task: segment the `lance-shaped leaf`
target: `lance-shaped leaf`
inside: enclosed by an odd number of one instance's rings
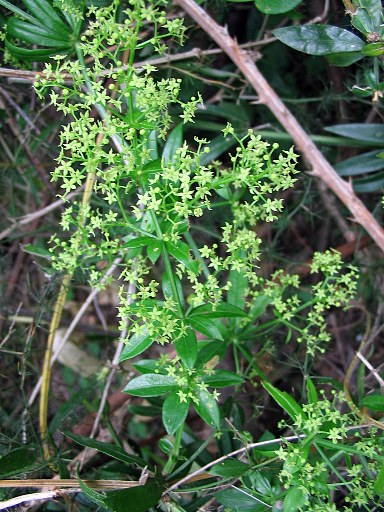
[[[144,397],[159,396],[171,391],[175,390],[178,386],[174,378],[167,375],[155,374],[144,374],[130,381],[123,391],[132,395]]]
[[[189,398],[183,401],[181,401],[177,393],[177,391],[173,391],[165,400],[163,405],[162,412],[162,417],[164,426],[166,430],[169,435],[173,435],[176,431],[183,423],[187,416],[190,404],[190,400]]]

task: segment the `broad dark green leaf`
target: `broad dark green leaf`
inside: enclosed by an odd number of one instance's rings
[[[155,396],[159,396],[171,391],[175,390],[178,386],[174,378],[167,375],[155,374],[145,374],[136,378],[132,379],[124,389],[123,391],[134,396],[148,397]]]
[[[251,306],[250,312],[250,316],[254,319],[256,319],[262,315],[267,307],[272,301],[271,298],[266,295],[260,295],[254,299]]]
[[[363,178],[354,179],[352,184],[355,192],[362,193],[371,193],[380,191],[384,186],[384,172],[378,172],[380,173],[372,174]]]
[[[345,67],[349,66],[365,57],[361,52],[342,52],[340,53],[333,53],[326,56],[329,63],[333,66],[341,67]]]
[[[2,457],[0,459],[0,478],[7,478],[12,477],[31,470],[37,468],[40,464],[37,462],[38,454],[36,450],[32,448],[18,448],[11,451]]]
[[[197,402],[193,402],[193,405],[196,411],[205,422],[209,425],[216,428],[220,428],[220,414],[218,406],[216,401],[213,396],[209,392],[205,390],[201,390],[198,395],[199,401]]]
[[[189,322],[192,327],[202,334],[212,339],[217,339],[223,341],[224,339],[222,334],[213,319],[206,318],[197,316],[187,317],[187,321]]]
[[[220,318],[243,317],[249,316],[241,309],[235,305],[223,302],[220,302],[214,306],[211,304],[205,304],[197,307],[192,310],[189,314],[189,318],[199,317],[200,318]]]
[[[152,239],[152,241],[148,243],[147,248],[147,255],[153,265],[155,265],[155,264],[160,257],[162,253],[163,243],[162,241],[154,239]]]
[[[12,12],[13,13],[17,15],[22,19],[32,24],[38,25],[44,28],[45,24],[41,23],[38,18],[35,17],[26,12],[14,5],[14,3],[9,2],[6,0],[0,0],[0,5],[1,5]]]
[[[374,150],[348,159],[338,163],[334,165],[334,168],[340,176],[353,176],[361,174],[371,173],[379,170],[384,169],[384,160],[377,156],[380,152],[380,150]]]
[[[198,270],[198,262],[192,260],[190,253],[189,246],[183,242],[179,241],[177,244],[172,242],[165,242],[166,248],[171,256],[172,256],[189,270],[195,274],[197,274]]]
[[[300,406],[293,397],[286,392],[280,390],[268,382],[262,382],[263,387],[265,388],[272,397],[293,420],[296,420],[296,416],[301,416],[305,419],[305,414]]]
[[[290,11],[296,7],[300,4],[302,0],[254,0],[256,7],[263,13],[269,15],[280,14],[285,13]]]
[[[284,512],[297,512],[298,510],[302,510],[302,508],[308,500],[307,494],[300,488],[294,488],[289,489],[284,499]]]
[[[185,334],[177,338],[174,342],[174,346],[177,354],[181,359],[184,364],[191,370],[193,369],[197,358],[198,350],[196,335],[192,329],[188,327]]]
[[[256,497],[252,496],[248,490],[242,490],[234,486],[214,494],[217,501],[234,512],[259,512],[261,503]]]
[[[361,50],[365,44],[363,40],[347,30],[335,26],[327,25],[305,25],[301,26],[293,26],[276,29],[272,32],[277,38],[285,44],[297,50],[311,55],[315,55],[319,56],[337,53],[355,52]]]
[[[133,364],[134,368],[136,369],[143,374],[153,373],[158,372],[162,373],[160,369],[159,371],[158,365],[158,361],[154,359],[144,359],[144,360],[137,361],[139,362]]]
[[[110,443],[106,443],[84,436],[70,432],[64,431],[64,435],[71,439],[77,443],[83,446],[95,449],[111,457],[127,464],[133,464],[143,467],[147,464],[144,460],[137,456],[128,454],[121,448],[116,445]]]
[[[34,244],[26,244],[22,246],[23,251],[33,255],[38,256],[42,258],[51,260],[52,256],[52,254],[46,249],[44,247],[38,246]]]
[[[361,32],[366,36],[371,33],[375,32],[379,33],[381,32],[380,28],[382,12],[382,4],[381,0],[364,0],[356,10],[354,14],[350,17],[351,23],[355,28]]]
[[[227,478],[235,478],[239,477],[249,470],[250,465],[236,459],[227,459],[224,461],[214,465],[209,471],[213,475],[222,477]]]
[[[104,500],[105,505],[106,505],[115,512],[141,512],[147,512],[152,507],[156,506],[162,496],[163,490],[159,482],[153,479],[149,479],[145,485],[117,491],[110,492]]]
[[[132,336],[124,347],[119,359],[120,362],[127,360],[140,354],[150,347],[154,341],[149,334],[147,329],[143,327],[143,331],[139,333],[136,333]]]
[[[221,359],[224,355],[227,348],[226,343],[217,343],[216,341],[208,343],[199,350],[197,359],[196,364],[196,368],[200,368],[204,366],[207,362],[211,361],[215,357]]]
[[[330,126],[323,128],[327,131],[347,138],[354,139],[361,141],[371,142],[376,144],[379,146],[384,146],[384,125],[376,123],[371,124],[359,123],[350,123],[348,124],[342,124]]]
[[[168,136],[167,140],[164,147],[162,155],[162,159],[166,164],[173,161],[175,157],[177,149],[181,147],[183,143],[183,125],[184,124],[180,123],[172,130]]]
[[[219,388],[229,386],[233,386],[238,385],[243,383],[245,381],[241,377],[229,371],[219,369],[214,371],[213,375],[207,375],[204,379],[205,383],[212,387]]]
[[[174,391],[165,399],[162,410],[162,415],[163,423],[168,435],[173,435],[176,431],[183,423],[187,416],[190,404],[190,400],[189,398],[185,401],[181,402],[176,390]]]
[[[360,402],[360,406],[365,407],[372,410],[384,412],[384,395],[379,393],[374,393],[372,394],[367,396],[363,398]]]

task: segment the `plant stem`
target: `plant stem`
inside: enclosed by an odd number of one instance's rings
[[[178,429],[175,434],[174,439],[174,448],[165,466],[164,467],[164,473],[167,474],[171,471],[173,466],[177,459],[179,454],[181,444],[183,429],[184,431],[184,424],[178,428]]]

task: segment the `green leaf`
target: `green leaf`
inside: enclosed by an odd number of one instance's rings
[[[100,507],[105,508],[104,496],[93,489],[87,486],[78,476],[78,479],[79,485],[83,492],[86,497],[87,497],[94,503]]]
[[[49,31],[44,28],[29,23],[12,17],[9,20],[7,24],[7,34],[31,44],[38,44],[39,46],[56,47],[54,48],[70,47],[70,35],[68,31],[54,32]]]
[[[161,371],[159,372],[162,373],[161,370],[159,370],[158,365],[158,361],[155,359],[144,359],[144,360],[137,361],[139,362],[133,364],[133,367],[143,374],[154,373],[157,371]]]
[[[123,391],[134,396],[149,397],[162,395],[177,388],[178,386],[174,378],[167,375],[155,374],[145,374],[130,381]]]
[[[140,354],[150,347],[154,341],[149,334],[148,330],[144,327],[142,331],[133,335],[128,342],[124,347],[119,359],[119,362],[121,362],[134,357]]]
[[[379,190],[384,187],[384,172],[379,172],[381,173],[372,174],[364,178],[354,179],[352,184],[355,192],[362,193],[368,193],[381,191]]]
[[[17,46],[10,42],[7,37],[5,40],[5,46],[9,51],[13,55],[19,59],[29,62],[42,61],[44,62],[49,60],[52,56],[64,54],[64,55],[68,54],[70,49],[60,49],[55,50],[51,49],[27,49],[21,48]]]
[[[236,459],[226,459],[224,461],[214,465],[209,471],[211,474],[225,478],[238,478],[250,469],[249,465],[243,462]]]
[[[308,376],[306,380],[307,394],[309,403],[314,404],[318,403],[318,396],[317,391],[312,379]]]
[[[214,371],[213,375],[208,375],[204,377],[204,382],[208,385],[212,387],[218,388],[238,385],[243,383],[245,381],[241,377],[229,371],[219,369]]]
[[[286,413],[295,421],[298,416],[306,417],[304,412],[298,403],[286,392],[281,391],[268,382],[262,382],[262,385]]]
[[[243,309],[245,305],[245,297],[244,295],[248,285],[248,280],[244,273],[241,273],[235,270],[231,270],[229,274],[229,281],[231,284],[227,294],[228,302],[229,303],[241,309]]]
[[[263,13],[269,15],[280,14],[288,12],[296,7],[300,4],[302,0],[254,0],[256,7]]]
[[[110,492],[104,500],[105,505],[107,506],[115,512],[141,512],[147,512],[151,507],[155,507],[161,498],[163,490],[158,481],[154,479],[148,479],[145,485],[139,486],[117,491]]]
[[[355,175],[371,173],[379,170],[384,169],[384,162],[382,159],[378,158],[379,150],[374,150],[348,159],[338,163],[334,165],[334,168],[340,176],[355,176]]]
[[[223,341],[224,339],[218,327],[213,319],[206,318],[198,316],[191,317],[187,317],[187,321],[189,322],[192,327],[202,334],[212,339],[217,339]]]
[[[137,237],[128,241],[124,243],[123,248],[137,248],[145,246],[149,244],[157,244],[155,243],[159,241],[156,238],[148,236],[145,236],[141,237]]]
[[[226,344],[222,343],[218,344],[218,343],[214,341],[209,343],[208,343],[199,350],[197,359],[196,364],[196,368],[201,368],[208,362],[212,360],[216,356],[220,359],[223,357],[227,348]]]
[[[6,0],[0,0],[0,5],[1,5],[12,12],[17,15],[22,19],[27,21],[32,24],[41,25],[44,29],[44,24],[40,24],[42,23],[36,18],[27,13]]]
[[[361,123],[352,123],[348,124],[342,124],[330,126],[323,128],[327,131],[341,136],[360,141],[372,142],[380,146],[384,146],[384,125],[376,123],[369,124]]]
[[[226,152],[237,143],[236,139],[233,136],[229,135],[225,138],[224,135],[219,135],[211,140],[208,146],[211,152],[207,153],[203,153],[200,159],[200,165],[205,166],[217,159],[221,155]]]
[[[51,260],[52,256],[52,255],[48,250],[43,247],[37,245],[31,244],[26,244],[22,246],[23,251],[27,253],[32,255],[41,257],[42,258]]]
[[[48,27],[54,30],[60,31],[70,31],[68,26],[59,14],[57,10],[46,0],[22,0],[23,3],[29,10],[39,21],[43,27]]]
[[[164,147],[162,155],[162,160],[167,164],[174,160],[176,154],[176,150],[182,146],[183,142],[183,125],[184,124],[180,123],[172,130],[168,136],[167,140]]]
[[[240,489],[236,487],[232,486],[232,487],[219,492],[214,495],[218,502],[228,508],[232,511],[237,512],[260,512],[260,505],[262,502],[245,490]]]
[[[221,318],[244,317],[249,316],[241,309],[232,304],[221,302],[214,306],[211,304],[206,304],[199,306],[195,308],[189,313],[188,317],[191,318],[195,317],[206,318]]]
[[[196,335],[192,329],[188,326],[186,333],[179,337],[175,340],[174,345],[176,352],[188,369],[193,370],[197,357],[198,351]]]
[[[267,307],[272,301],[271,298],[266,295],[260,295],[254,299],[251,306],[250,312],[250,316],[254,319],[256,319],[262,315]]]
[[[173,299],[173,296],[171,284],[168,277],[166,271],[163,275],[162,280],[162,287],[163,293],[165,298],[169,298]],[[175,282],[178,294],[178,295],[182,308],[186,307],[185,306],[184,292],[182,284],[177,274],[173,274],[173,278]]]
[[[147,246],[147,253],[148,257],[153,265],[155,265],[155,264],[160,257],[162,253],[163,242],[159,240],[153,239],[152,240]]]
[[[127,464],[134,464],[140,467],[143,467],[147,464],[144,460],[137,456],[128,454],[121,448],[116,445],[110,443],[106,443],[84,436],[70,432],[64,431],[64,435],[79,444],[83,446],[98,450],[98,451]]]
[[[209,425],[213,427],[220,428],[220,414],[219,409],[217,403],[212,394],[205,390],[201,390],[198,395],[199,402],[193,402],[193,405],[196,411],[205,422]]]
[[[363,40],[347,30],[335,26],[327,25],[305,25],[301,26],[294,26],[276,29],[272,31],[275,36],[285,44],[297,50],[311,55],[315,55],[319,56],[337,53],[355,52],[361,50],[365,44]]]
[[[35,449],[31,448],[18,448],[11,451],[2,457],[0,459],[0,478],[7,478],[18,475],[25,472],[35,469],[40,465],[37,460],[38,455]]]
[[[380,27],[382,8],[382,4],[381,0],[364,0],[356,10],[351,18],[351,24],[358,30],[366,36],[367,36],[371,33],[376,32],[381,33]]]
[[[167,241],[169,242],[165,242],[165,246],[170,255],[172,256],[189,270],[195,274],[199,273],[198,272],[198,262],[191,259],[190,253],[189,246],[183,242],[179,241],[178,240],[177,244]]]
[[[372,394],[365,397],[360,401],[360,406],[362,407],[366,407],[371,410],[384,412],[384,395],[380,393],[372,393]]]
[[[298,510],[302,510],[302,508],[306,503],[308,501],[308,497],[304,490],[300,488],[294,488],[289,489],[284,499],[284,512],[297,512]]]
[[[379,470],[375,481],[373,490],[375,495],[382,496],[384,495],[384,464]]]
[[[333,53],[326,56],[328,61],[332,66],[343,67],[347,67],[364,58],[363,54],[359,52],[343,52],[339,53]]]
[[[173,435],[176,431],[183,423],[187,416],[190,404],[190,398],[185,401],[181,402],[176,390],[174,391],[165,399],[162,410],[162,417],[163,423],[168,435]]]

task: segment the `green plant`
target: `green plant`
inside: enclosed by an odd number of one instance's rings
[[[299,276],[279,269],[266,276],[257,271],[264,246],[255,231],[260,222],[274,223],[284,208],[280,192],[291,189],[297,178],[297,158],[292,148],[281,152],[276,144],[270,145],[252,130],[239,136],[229,122],[223,131],[224,137],[233,137],[238,145],[223,163],[210,157],[210,142],[197,136],[186,142],[183,136],[203,100],[198,94],[187,101],[180,100],[181,80],[157,77],[157,69],[149,62],[137,68],[136,55],[150,50],[162,54],[169,37],[181,44],[185,28],[179,19],[167,17],[163,3],[132,0],[125,9],[116,1],[103,8],[90,7],[81,21],[83,31],[74,45],[76,60],[57,55],[36,77],[34,86],[41,99],[48,95],[52,104],[71,120],[60,133],[60,151],[52,180],[59,183],[63,198],[81,186],[85,189],[83,201],[73,201],[61,216],[62,233],[52,236],[49,250],[53,269],[64,276],[59,298],[62,305],[74,274],[100,290],[113,280],[101,268],[119,262],[120,303],[118,314],[124,347],[120,356],[121,363],[153,350],[156,342],[162,354],[133,362],[133,368],[142,375],[131,378],[123,391],[133,396],[148,398],[148,402],[137,406],[136,412],[160,415],[167,435],[160,439],[157,450],[138,454],[127,453],[116,434],[113,443],[106,443],[68,432],[67,437],[83,446],[96,449],[122,464],[118,470],[138,485],[102,494],[80,479],[79,484],[85,496],[99,507],[116,510],[144,511],[157,506],[171,510],[197,510],[199,501],[207,502],[218,483],[228,487],[213,496],[230,510],[336,510],[332,491],[348,488],[343,511],[356,510],[347,503],[354,498],[363,511],[380,504],[377,499],[383,492],[381,423],[360,411],[365,405],[382,412],[382,401],[366,397],[356,406],[340,392],[320,397],[309,375],[314,356],[324,351],[330,339],[324,315],[333,308],[348,304],[357,291],[357,269],[343,264],[340,254],[332,251],[314,254],[310,273],[323,275],[313,284],[301,283]],[[217,388],[257,386],[259,382],[291,420],[279,423],[285,434],[280,440],[268,432],[256,443],[250,443],[250,434],[244,431],[241,405],[230,399],[221,400]],[[305,384],[302,406],[291,394],[274,386],[263,372],[259,360],[263,351],[292,342],[299,344]],[[41,431],[45,461],[31,461],[31,450],[9,452],[0,475],[5,478],[24,471],[42,469],[45,463],[64,474],[61,457],[46,430],[46,404],[41,406]],[[196,227],[215,211],[220,211],[220,226],[201,242],[196,235]],[[199,441],[189,426],[188,415],[192,408],[214,435]],[[214,438],[221,460],[209,460],[208,444]],[[185,483],[191,501],[175,491]],[[362,429],[359,424],[363,417],[369,424]],[[226,354],[231,362],[223,369]],[[244,461],[233,458],[245,453]],[[193,463],[201,465],[194,474]]]

